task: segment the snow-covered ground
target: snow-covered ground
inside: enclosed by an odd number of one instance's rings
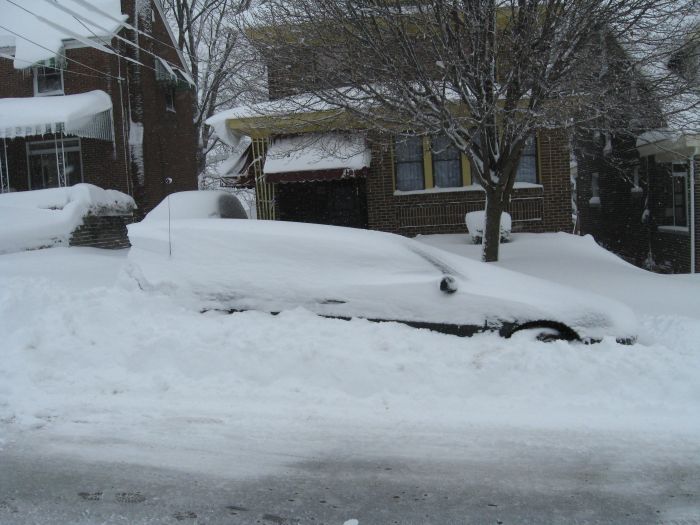
[[[3,351],[0,366],[0,439],[7,454],[27,446],[33,453],[78,457],[84,460],[117,461],[239,478],[272,475],[299,461],[322,457],[352,458],[394,456],[448,460],[482,453],[463,445],[464,435],[494,456],[494,436],[499,436],[498,454],[512,458],[515,448],[557,448],[553,457],[565,457],[567,446],[579,452],[610,445],[661,462],[671,457],[690,472],[698,472],[700,417],[700,280],[692,276],[662,276],[635,269],[594,245],[590,239],[564,235],[517,235],[503,247],[500,265],[618,299],[630,305],[640,316],[641,332],[638,344],[623,347],[608,339],[596,345],[539,342],[524,334],[507,341],[489,333],[465,339],[389,323],[324,319],[298,308],[275,316],[258,312],[201,314],[173,303],[167,295],[142,291],[124,271],[128,253],[89,249],[57,248],[0,256],[0,331]],[[466,244],[466,236],[428,236],[419,240],[477,259],[480,247]],[[508,438],[519,446],[508,450]]]

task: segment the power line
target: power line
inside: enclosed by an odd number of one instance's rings
[[[98,29],[109,33],[110,31],[91,20],[62,5],[56,3],[51,0],[43,0],[70,15],[91,33],[96,38],[106,45],[111,47],[111,44],[101,38],[82,21],[82,19],[93,25]],[[130,45],[143,52],[166,62],[171,66],[177,68],[178,66],[154,53],[141,47],[136,43],[115,33],[114,37]],[[155,71],[155,69],[139,61],[120,54],[116,49],[111,48],[116,54],[125,59],[132,62]]]
[[[0,58],[21,62],[32,65],[37,63],[24,59],[20,59],[8,54],[0,52]],[[96,75],[87,73],[83,73],[75,71],[65,69],[63,70],[64,74],[69,74],[88,77],[93,78],[103,78],[103,75]],[[51,69],[55,69],[57,70],[61,68],[50,66],[42,66]]]
[[[121,24],[128,29],[144,36],[150,39],[176,51],[179,53],[182,52],[186,53],[191,58],[197,58],[188,51],[164,42],[124,21],[122,21],[94,5],[91,4],[85,0],[72,0],[76,3],[113,21]],[[167,24],[166,20],[162,21]]]
[[[123,78],[114,76],[110,74],[94,68],[76,60],[68,57],[64,53],[62,56],[68,61],[73,62],[79,65],[88,69],[96,72],[102,75],[113,79],[119,81],[123,80]],[[0,29],[7,31],[15,36],[31,43],[35,45],[52,53],[53,56],[57,53],[55,51],[32,40],[0,24]]]

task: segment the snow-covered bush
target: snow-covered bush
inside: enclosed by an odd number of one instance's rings
[[[474,244],[481,244],[483,236],[485,221],[485,211],[476,211],[474,212],[470,212],[465,215],[465,222]],[[500,223],[500,231],[501,241],[509,241],[511,236],[512,220],[510,214],[506,212],[502,212]]]
[[[7,253],[53,246],[61,244],[67,244],[73,231],[80,226],[87,215],[119,215],[130,214],[136,207],[133,198],[116,190],[106,190],[90,184],[78,184],[73,186],[2,194],[0,196],[0,222],[3,226],[0,230],[0,253]]]

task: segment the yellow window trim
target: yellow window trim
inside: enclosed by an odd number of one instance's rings
[[[432,160],[431,143],[430,138],[426,135],[423,139],[423,158],[424,180],[424,189],[430,189],[434,187],[434,180]]]

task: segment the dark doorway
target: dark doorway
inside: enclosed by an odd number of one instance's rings
[[[277,185],[277,201],[280,220],[324,224],[360,228],[368,228],[366,189],[366,180],[360,177],[345,180],[282,183]]]

